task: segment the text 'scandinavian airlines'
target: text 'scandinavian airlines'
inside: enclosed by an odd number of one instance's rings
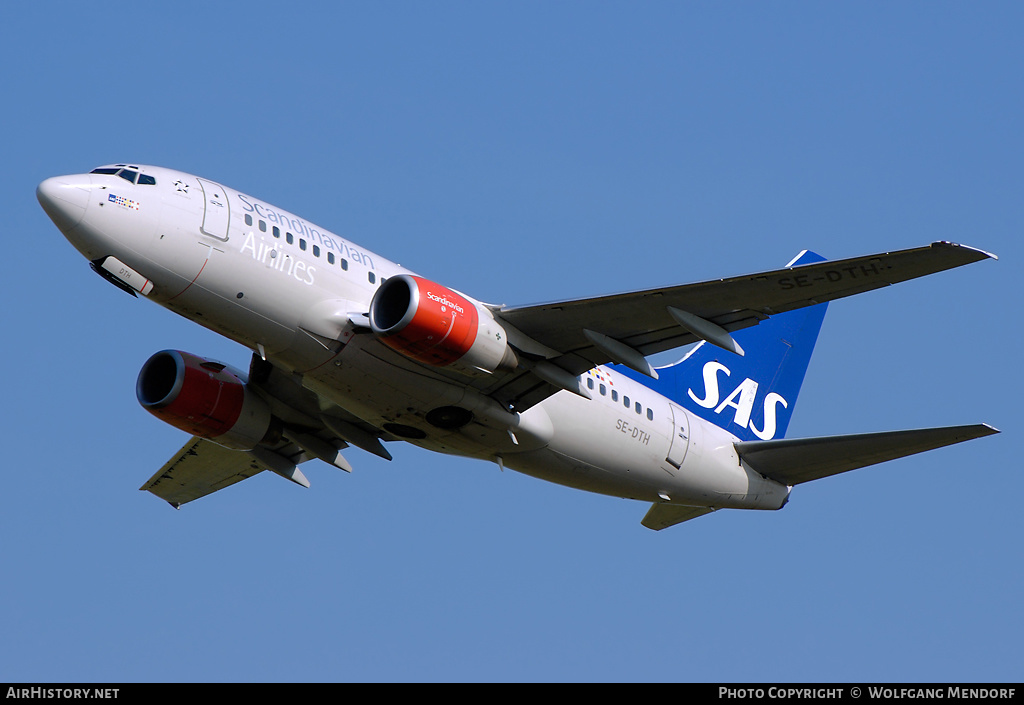
[[[403,440],[436,452],[479,458],[543,479],[588,491],[651,503],[642,524],[655,530],[725,508],[778,510],[797,484],[997,432],[987,424],[790,440],[784,436],[829,301],[993,257],[976,249],[948,242],[831,262],[805,250],[782,269],[699,283],[529,306],[490,305],[436,283],[278,207],[204,178],[153,166],[118,164],[42,181],[36,195],[49,217],[103,278],[128,293],[141,295],[254,351],[247,372],[180,350],[159,351],[144,364],[137,382],[137,399],[148,411],[192,436],[142,488],[177,507],[266,470],[308,487],[299,464],[315,458],[350,472],[348,446],[391,459],[383,442]],[[654,369],[645,357],[697,342],[678,363]]]

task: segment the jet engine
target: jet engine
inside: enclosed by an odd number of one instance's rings
[[[143,407],[162,420],[189,434],[207,439],[226,447],[238,450],[250,450],[274,434],[274,424],[269,405],[247,385],[241,377],[225,365],[185,352],[167,350],[154,354],[143,366],[137,381],[137,398]]]
[[[465,372],[507,370],[514,369],[518,363],[515,353],[508,345],[506,332],[486,307],[434,282],[419,277],[402,274],[388,278],[379,288],[371,301],[369,315],[371,327],[383,343],[409,358],[434,366],[451,366]]]

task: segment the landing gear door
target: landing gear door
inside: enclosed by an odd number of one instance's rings
[[[670,441],[670,447],[666,459],[673,467],[680,468],[685,458],[689,443],[689,422],[685,411],[677,405],[670,403],[669,407],[673,422],[673,431]]]
[[[204,193],[204,215],[201,230],[202,234],[227,242],[229,233],[229,203],[224,188],[215,182],[196,178]]]

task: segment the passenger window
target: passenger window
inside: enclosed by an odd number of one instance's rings
[[[593,379],[589,378],[587,378],[587,385],[589,389],[593,389],[594,387],[594,383]]]
[[[606,394],[607,390],[605,385],[601,384],[599,388],[600,393],[602,396],[606,396]]]
[[[624,406],[629,409],[630,404],[630,400],[628,396],[624,396],[623,399]]]
[[[250,214],[245,214],[244,218],[246,226],[252,226],[253,224],[253,220]]]
[[[314,245],[312,249],[313,255],[316,257],[320,257],[320,250],[319,246],[315,245]]]
[[[262,232],[266,232],[267,230],[266,222],[262,220],[259,220],[258,223],[259,230]]]
[[[636,402],[635,405],[635,411],[638,415],[642,413],[642,406],[640,402]]]
[[[648,420],[653,420],[653,413],[652,409],[648,408],[647,411],[647,416]]]
[[[375,274],[371,271],[372,272],[368,272],[368,280],[371,284],[375,283]]]
[[[288,232],[286,232],[286,240],[288,244],[293,244],[294,242],[294,238],[292,233]]]
[[[348,264],[347,259],[343,258],[341,260],[341,267],[342,269],[347,271],[348,269]]]
[[[333,252],[328,252],[327,255],[328,262],[331,264],[335,264],[335,257]]]
[[[618,393],[616,390],[612,390],[611,395],[612,401],[617,402],[618,400]]]
[[[280,231],[278,226],[273,226],[272,229],[272,233],[275,238],[279,238],[280,236]]]
[[[299,240],[299,244],[300,250],[305,251],[306,249],[306,242],[304,239],[300,238]]]

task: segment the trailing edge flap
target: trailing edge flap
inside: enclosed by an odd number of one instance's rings
[[[997,429],[985,424],[814,438],[739,442],[735,447],[742,460],[754,470],[777,482],[791,486],[875,464],[998,433]]]
[[[714,507],[685,506],[659,503],[654,503],[641,522],[643,526],[657,531],[715,511]]]

